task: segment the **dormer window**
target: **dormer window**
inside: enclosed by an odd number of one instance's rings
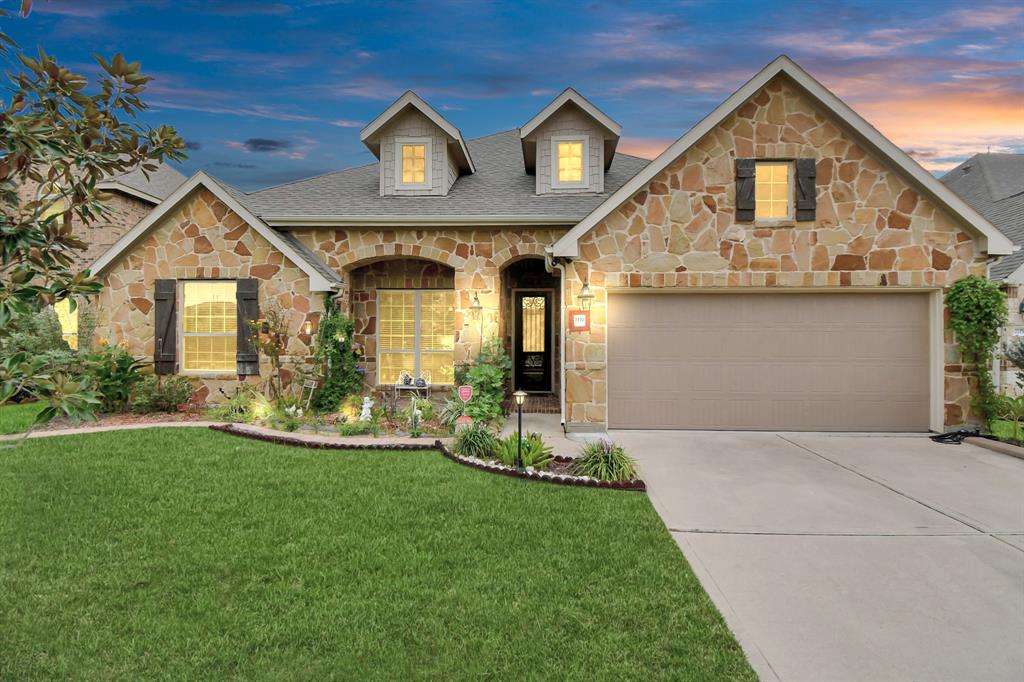
[[[396,143],[396,187],[400,189],[420,189],[431,186],[430,164],[432,142],[431,138],[397,138]]]
[[[556,188],[576,188],[585,187],[589,184],[587,159],[588,155],[588,138],[584,137],[554,136],[552,140],[552,186]]]

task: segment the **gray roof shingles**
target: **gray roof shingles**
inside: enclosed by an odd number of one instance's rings
[[[379,167],[377,163],[338,171],[237,196],[253,213],[265,219],[287,216],[324,216],[352,218],[378,216],[399,218],[421,216],[481,216],[556,217],[567,220],[581,220],[650,161],[636,157],[617,153],[605,178],[605,192],[599,193],[536,195],[535,177],[525,173],[519,130],[512,130],[467,141],[467,145],[474,160],[477,172],[457,178],[447,196],[379,196]]]
[[[139,191],[156,197],[161,200],[165,199],[187,179],[184,175],[166,163],[160,163],[156,170],[148,173],[148,179],[141,169],[136,168],[128,172],[106,178],[103,182],[118,183]]]
[[[1002,232],[1017,246],[1024,246],[1024,154],[989,153],[975,155],[944,175],[940,180]],[[1002,257],[990,267],[991,279],[1003,280],[1024,263],[1024,248],[1013,253]]]

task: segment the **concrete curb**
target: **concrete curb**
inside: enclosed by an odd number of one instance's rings
[[[1024,459],[1024,448],[1009,443],[982,437],[966,437],[963,442],[1003,454],[1022,459]]]

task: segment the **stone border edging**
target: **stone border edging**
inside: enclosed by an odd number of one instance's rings
[[[640,479],[629,481],[603,481],[594,479],[554,474],[536,471],[522,471],[503,465],[473,458],[463,457],[454,453],[440,440],[420,444],[406,443],[354,443],[315,441],[279,434],[264,433],[238,428],[231,424],[211,424],[208,429],[231,435],[275,444],[314,449],[341,450],[378,450],[411,451],[438,450],[445,457],[461,465],[511,477],[570,486],[588,487],[646,492],[646,483]],[[555,460],[561,462],[573,461],[571,457],[555,456]]]
[[[1013,444],[989,438],[972,436],[964,439],[964,442],[996,452],[1017,458],[1024,459],[1024,448]]]

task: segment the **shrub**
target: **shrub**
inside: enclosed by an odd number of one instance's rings
[[[347,397],[360,392],[362,387],[362,377],[357,368],[358,354],[353,350],[352,341],[354,326],[353,321],[343,314],[334,299],[328,294],[325,298],[325,310],[319,323],[314,351],[314,364],[323,374],[323,381],[314,395],[312,405],[317,412],[326,413],[335,411]]]
[[[249,387],[243,387],[224,403],[210,407],[207,412],[209,418],[216,421],[224,421],[236,423],[250,423],[267,419],[273,411],[273,407],[268,399],[261,393]]]
[[[86,371],[95,389],[100,395],[101,403],[100,412],[119,412],[126,409],[135,386],[143,377],[141,370],[147,363],[136,359],[126,350],[118,346],[105,345],[87,356]]]
[[[47,307],[34,314],[17,317],[5,334],[0,337],[0,353],[8,355],[18,352],[25,352],[32,356],[53,352],[65,352],[73,354],[64,340],[58,317],[52,308]]]
[[[532,467],[538,469],[546,468],[553,460],[552,448],[544,443],[539,433],[524,434],[522,441],[522,459],[524,467]],[[506,465],[515,467],[518,449],[518,433],[512,433],[502,439],[497,439],[495,455]]]
[[[272,427],[282,429],[289,432],[297,431],[303,423],[304,412],[302,408],[294,405],[291,405],[274,409],[269,418],[269,422]]]
[[[181,405],[188,403],[194,391],[194,387],[188,377],[178,375],[174,376],[160,376],[154,375],[145,378],[140,382],[135,390],[132,402],[132,411],[138,413],[171,412],[177,411]]]
[[[460,417],[466,414],[466,405],[461,399],[455,398],[451,398],[445,402],[440,413],[439,418],[440,422],[450,430],[454,430],[457,425],[459,416]]]
[[[475,364],[466,371],[466,382],[474,388],[473,397],[466,406],[466,413],[476,421],[491,422],[503,416],[502,404],[504,400],[506,383],[511,362],[499,340],[491,339],[484,344]]]
[[[628,456],[620,445],[602,439],[596,442],[588,443],[581,448],[580,455],[574,462],[574,473],[581,476],[588,476],[595,479],[611,481],[623,481],[637,479],[637,472],[635,460]]]
[[[497,448],[497,440],[484,424],[478,422],[462,427],[456,432],[453,444],[454,451],[462,456],[481,458],[490,458]]]
[[[379,432],[379,424],[375,421],[361,421],[357,420],[353,421],[338,422],[337,426],[337,430],[340,436],[352,436],[371,435],[376,436]]]

